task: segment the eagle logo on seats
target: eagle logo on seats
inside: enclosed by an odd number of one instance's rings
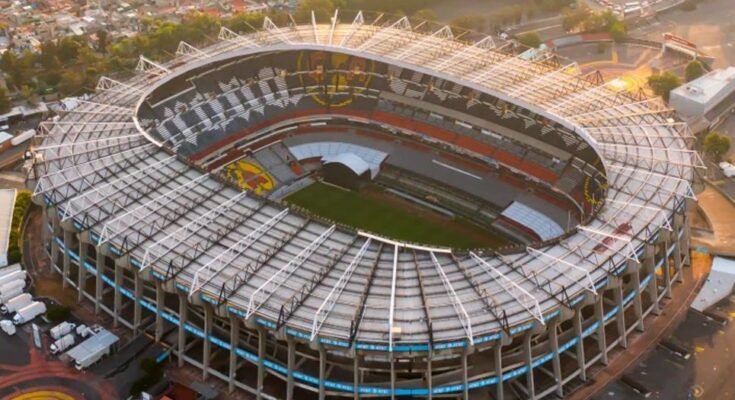
[[[352,104],[356,96],[364,92],[370,84],[375,67],[374,62],[363,58],[342,54],[318,51],[301,52],[298,59],[298,71],[310,71],[305,74],[299,74],[302,85],[310,97],[321,106],[330,107],[344,107]]]

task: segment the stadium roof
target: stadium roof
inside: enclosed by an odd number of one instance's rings
[[[364,160],[358,156],[353,153],[341,153],[336,155],[330,156],[325,156],[322,160],[324,164],[335,163],[341,164],[353,171],[356,175],[360,176],[371,169],[369,164]]]
[[[694,198],[690,182],[702,162],[690,146],[693,139],[685,123],[672,122],[674,112],[659,99],[636,99],[617,85],[598,81],[582,74],[576,64],[561,65],[548,62],[555,55],[543,51],[530,61],[498,49],[490,36],[468,44],[456,38],[449,26],[427,31],[428,25],[413,27],[408,18],[368,22],[361,13],[344,22],[337,12],[331,22],[278,27],[266,17],[263,31],[243,36],[222,28],[219,43],[200,49],[182,42],[175,60],[161,65],[141,57],[137,76],[125,83],[103,77],[98,84],[98,95],[56,121],[42,123],[34,151],[41,155],[36,164],[36,199],[58,207],[64,222],[92,232],[91,238],[117,256],[129,256],[132,264],[203,300],[227,306],[228,312],[308,340],[328,340],[332,343],[366,343],[393,352],[401,344],[464,341],[474,344],[528,329],[573,306],[625,268],[660,229],[671,229],[672,214],[686,198]],[[592,220],[558,243],[500,256],[480,252],[456,253],[367,236],[315,221],[237,191],[171,155],[141,127],[135,112],[143,98],[161,83],[211,61],[255,53],[292,49],[332,50],[371,58],[428,74],[494,95],[571,128],[599,152],[610,182],[603,208]],[[400,340],[391,328],[402,328]]]

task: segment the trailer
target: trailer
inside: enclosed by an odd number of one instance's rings
[[[74,363],[76,369],[80,371],[89,367],[99,361],[106,356],[116,351],[119,338],[105,329],[101,329],[100,331],[67,352],[66,354]]]
[[[13,293],[16,289],[20,289],[22,293],[22,291],[25,287],[25,280],[17,279],[6,283],[0,286],[0,297],[4,297],[8,295],[8,293]],[[18,296],[16,295],[8,298],[6,301],[13,297]]]
[[[73,346],[75,342],[75,338],[73,333],[69,333],[64,336],[60,338],[50,345],[50,351],[52,355],[58,354]]]
[[[28,322],[32,320],[38,316],[46,312],[46,306],[43,302],[35,301],[27,306],[17,311],[16,315],[13,318],[13,323],[16,325],[20,325]]]
[[[16,296],[11,299],[6,303],[0,307],[0,311],[4,314],[8,314],[13,313],[32,303],[33,300],[31,294],[27,293],[23,293],[17,296]]]
[[[50,335],[55,341],[66,335],[72,332],[76,328],[76,324],[68,322],[62,322],[50,330]]]
[[[1,287],[8,283],[19,280],[25,281],[27,277],[27,275],[26,271],[25,271],[19,270],[21,271],[16,271],[0,276],[0,287]]]
[[[4,304],[6,303],[13,298],[18,296],[23,293],[23,288],[19,287],[17,287],[4,293],[0,294],[0,304]]]

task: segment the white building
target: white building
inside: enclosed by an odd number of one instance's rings
[[[693,81],[672,90],[670,94],[670,105],[675,108],[684,119],[691,123],[704,123],[708,127],[716,126],[728,112],[735,108],[735,67],[729,67],[725,69],[715,70]]]
[[[16,195],[16,191],[13,189],[4,189],[0,191],[0,268],[6,267],[8,264],[8,252],[11,228]]]

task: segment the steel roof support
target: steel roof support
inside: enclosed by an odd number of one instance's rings
[[[463,63],[469,59],[473,59],[477,60],[477,55],[469,53],[485,50],[490,50],[495,48],[495,44],[491,36],[486,36],[486,37],[476,42],[471,46],[465,46],[454,52],[451,57],[444,59],[434,68],[439,71],[441,71],[450,66]]]
[[[578,63],[574,62],[573,63],[565,65],[560,68],[545,74],[537,76],[528,80],[507,93],[512,97],[521,97],[530,92],[538,92],[552,85],[558,85],[561,80],[568,79],[578,79],[579,71]]]
[[[297,255],[275,273],[251,294],[246,313],[246,318],[249,319],[270,297],[293,273],[296,269],[306,261],[316,250],[336,229],[336,225],[332,225],[306,247],[300,251]]]
[[[314,39],[314,43],[318,45],[320,44],[320,42],[318,32],[318,27],[317,25],[314,11],[312,9],[311,14],[311,20],[312,28]]]
[[[538,299],[499,271],[473,252],[469,253],[474,262],[479,266],[508,294],[512,297],[536,320],[543,325],[545,324]]]
[[[205,52],[191,45],[184,41],[180,41],[176,51],[176,55],[181,56],[186,56],[191,57],[197,59],[205,59],[210,56]],[[223,27],[222,29],[228,29]]]
[[[277,37],[283,42],[288,44],[292,44],[291,40],[287,36],[270,18],[266,16],[263,22],[263,28],[273,35]]]
[[[73,114],[89,114],[112,115],[133,116],[135,110],[131,107],[126,107],[93,101],[79,99],[75,100],[79,105],[79,106],[71,110],[65,110],[62,112]]]
[[[128,155],[137,156],[140,161],[139,153],[148,151],[146,150],[140,150],[145,147],[152,148],[152,143],[138,148],[128,150],[78,164],[49,173],[42,176],[38,179],[33,195],[41,195],[58,189],[63,186],[69,185],[81,179],[87,187],[91,187],[100,180],[105,179],[100,172],[109,172],[112,167],[116,167],[118,171],[124,169],[117,164],[124,160],[129,162]],[[117,158],[123,158],[119,161]]]
[[[330,46],[334,45],[333,44],[333,39],[334,33],[338,19],[338,16],[339,10],[337,9],[336,8],[333,16],[330,21],[330,27],[328,35],[328,39],[327,44]]]
[[[637,254],[636,250],[633,246],[631,238],[629,238],[616,234],[606,232],[593,228],[586,226],[580,225],[577,230],[587,233],[604,237],[615,241],[619,241],[623,243],[628,247],[629,253],[630,254],[625,257],[638,262],[640,261]],[[609,244],[602,240],[598,240],[590,237],[590,239],[597,241],[600,244],[611,250],[616,251],[615,249],[609,246]]]
[[[125,83],[122,83],[116,80],[109,78],[105,76],[101,76],[95,89],[98,91],[110,91],[123,94],[130,95],[143,95],[143,90]]]
[[[420,50],[425,50],[427,49],[423,46],[427,46],[431,41],[435,39],[446,40],[450,41],[454,39],[454,37],[451,29],[449,26],[445,26],[429,35],[425,35],[424,37],[407,47],[400,53],[393,58],[395,58],[403,60]],[[446,51],[446,43],[443,50]]]
[[[100,237],[99,244],[101,245],[122,234],[136,224],[151,224],[158,217],[157,212],[175,201],[185,192],[187,192],[198,186],[208,178],[210,174],[203,174],[196,178],[191,180],[137,206],[120,214],[109,220],[104,224]]]
[[[445,290],[449,296],[458,318],[464,329],[470,345],[474,345],[474,340],[473,336],[471,319],[466,311],[462,301],[457,294],[438,260],[433,252],[430,252],[430,256],[435,267],[443,283]]]
[[[552,260],[553,262],[549,264],[550,266],[563,274],[567,274],[571,269],[583,275],[582,281],[578,280],[576,281],[583,284],[584,289],[596,295],[597,293],[594,282],[591,277],[588,270],[585,269],[571,263],[561,258],[553,256],[549,254],[536,249],[529,246],[526,248],[528,252],[538,257],[539,256]],[[562,269],[558,268],[559,264],[561,264],[566,268]],[[586,281],[586,284],[581,282]]]
[[[208,263],[198,269],[195,273],[189,291],[189,299],[198,291],[208,283],[226,267],[239,257],[256,242],[267,232],[288,214],[288,209],[284,209],[235,243],[226,250],[215,257]]]
[[[394,335],[394,321],[395,313],[396,291],[397,276],[398,254],[398,246],[394,244],[393,261],[392,273],[391,282],[391,292],[389,308],[388,323],[389,348],[389,352],[392,353],[393,351]]]
[[[408,17],[404,16],[392,24],[379,30],[354,49],[365,51],[376,45],[388,40],[398,42],[398,46],[402,45],[402,40],[406,38],[400,38],[401,40],[395,36],[394,30],[402,30],[412,32],[410,23]]]
[[[146,248],[141,265],[140,271],[144,271],[149,267],[174,249],[183,244],[192,236],[209,226],[219,217],[233,209],[241,199],[247,196],[248,192],[243,191],[238,193],[234,196],[223,203],[192,220],[188,223],[158,240],[154,243]]]
[[[365,23],[362,11],[359,11],[352,22],[349,30],[347,34],[343,36],[338,46],[339,47],[346,47],[346,45],[353,36],[361,26]]]
[[[654,171],[645,171],[650,176],[656,176],[662,179],[669,179],[677,182],[675,189],[669,189],[659,185],[655,186],[650,184],[647,180],[630,173],[624,168],[617,166],[611,165],[607,167],[613,169],[617,169],[618,173],[626,177],[647,185],[647,188],[656,191],[664,191],[679,196],[685,197],[692,200],[696,200],[696,196],[691,186],[690,182],[682,178],[661,174]],[[685,192],[681,193],[678,189],[682,186],[683,183]]]
[[[158,76],[165,75],[171,73],[171,70],[164,66],[149,59],[140,54],[138,63],[136,67],[136,72],[141,73],[150,73]]]
[[[558,114],[562,116],[572,115],[574,114],[574,110],[573,106],[578,105],[576,106],[582,105],[587,106],[590,102],[585,98],[600,92],[605,92],[609,83],[605,82],[599,85],[591,87],[583,87],[584,90],[573,92],[565,96],[549,100],[554,102],[554,104],[543,103],[542,106],[547,106],[546,109],[548,112]]]
[[[92,204],[96,206],[103,200],[117,193],[119,189],[115,186],[121,184],[127,186],[130,182],[134,182],[141,178],[154,172],[162,166],[169,164],[176,159],[176,156],[170,156],[151,165],[147,165],[133,172],[126,174],[86,192],[82,193],[68,201],[62,215],[62,222],[74,217],[83,212],[88,213],[90,210],[88,206],[77,205],[77,203],[83,200],[87,200]]]
[[[670,210],[662,207],[654,207],[647,205],[640,204],[632,202],[626,202],[615,199],[608,199],[606,203],[609,204],[616,204],[620,206],[617,212],[626,212],[631,218],[635,218],[637,214],[629,209],[632,207],[638,209],[651,211],[656,213],[661,216],[662,221],[661,226],[669,231],[673,230],[668,217]]]
[[[339,299],[342,292],[352,276],[353,273],[361,261],[370,245],[372,239],[368,238],[364,243],[340,277],[329,293],[322,302],[314,315],[310,340],[314,341],[320,330],[323,324]]]

